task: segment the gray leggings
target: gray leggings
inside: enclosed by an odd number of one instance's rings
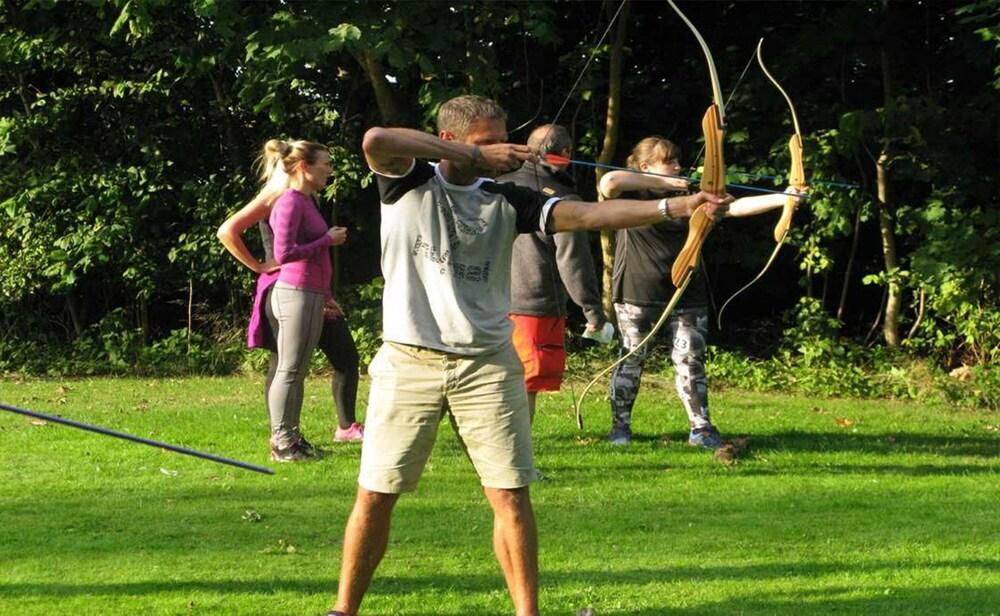
[[[308,371],[313,351],[319,340],[323,324],[324,295],[319,292],[278,282],[271,291],[268,307],[278,323],[277,344],[278,364],[268,392],[268,403],[272,446],[283,449],[287,448],[301,437],[299,424],[303,399],[304,380]]]
[[[708,405],[708,388],[705,366],[706,338],[708,326],[707,309],[678,309],[668,317],[667,326],[671,329],[673,343],[671,357],[676,372],[675,383],[678,395],[685,409],[691,430],[711,427]],[[637,395],[649,347],[645,346],[621,364],[613,371],[610,383],[610,395],[613,425],[619,427],[630,426],[632,409]],[[637,345],[650,331],[662,312],[663,307],[648,307],[616,302],[615,306],[622,343],[620,354],[624,355]]]

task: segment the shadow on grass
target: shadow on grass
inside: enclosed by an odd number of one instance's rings
[[[1000,438],[953,435],[936,436],[901,432],[893,432],[881,434],[864,434],[845,432],[805,432],[792,431],[756,435],[724,434],[724,438],[748,436],[751,449],[758,452],[833,452],[879,454],[926,454],[944,456],[991,457],[1000,456]],[[536,448],[544,452],[561,453],[592,447],[628,452],[629,447],[613,447],[607,444],[604,435],[582,434],[583,442],[569,437],[546,436],[536,440]],[[671,432],[662,434],[633,434],[633,445],[661,444],[665,446],[686,445],[688,432]],[[644,449],[639,453],[649,453]]]
[[[871,614],[927,614],[934,613],[979,614],[989,613],[996,601],[996,588],[992,586],[945,586],[930,588],[896,588],[869,584],[867,588],[855,585],[794,592],[757,592],[751,597],[680,608],[665,607],[603,610],[599,602],[593,606],[596,615],[649,616],[700,614],[765,614],[790,615],[830,613]],[[233,596],[272,595],[276,593],[293,593],[333,598],[336,579],[313,578],[292,580],[188,581],[166,581],[104,584],[0,584],[0,596],[67,598],[77,596],[143,597],[163,593],[215,593]],[[682,580],[746,580],[749,588],[763,578],[782,579],[792,576],[811,576],[849,572],[855,568],[849,564],[772,564],[738,567],[679,568],[662,570],[543,572],[543,588],[567,584],[588,586],[591,592],[599,584],[626,593],[629,586],[642,586],[652,583],[669,584]],[[442,575],[431,577],[376,577],[369,595],[371,600],[380,596],[418,594],[436,590],[477,594],[499,591],[504,587],[500,576],[466,575]],[[971,567],[993,570],[996,562],[972,560],[941,563],[933,566],[942,568]],[[461,610],[462,616],[494,616],[494,612],[474,608]],[[406,611],[407,616],[442,616],[453,612],[436,611]],[[876,565],[891,570],[898,569],[898,562],[866,563],[866,569]],[[372,616],[381,612],[368,610]],[[858,597],[859,592],[869,596]]]
[[[790,432],[751,436],[751,447],[760,450],[818,452],[871,453],[880,454],[926,454],[946,456],[995,457],[1000,455],[1000,438],[994,438],[957,435],[937,436],[899,432],[879,434],[838,433],[834,432],[813,433]]]

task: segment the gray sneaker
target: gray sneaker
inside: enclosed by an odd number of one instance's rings
[[[271,443],[271,460],[279,462],[296,462],[317,460],[323,457],[323,452],[309,443],[301,437],[286,448],[280,448]]]
[[[695,446],[715,450],[722,446],[722,438],[717,429],[713,425],[709,427],[691,431],[689,435],[688,445]]]
[[[625,424],[620,426],[614,426],[608,435],[607,439],[610,444],[618,446],[630,444],[632,435],[631,429],[629,425]]]

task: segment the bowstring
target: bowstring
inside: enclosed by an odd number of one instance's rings
[[[594,45],[590,56],[582,69],[579,73],[574,83],[569,92],[562,102],[558,110],[550,124],[557,124],[559,118],[565,109],[574,92],[581,82],[589,67],[595,58],[602,44],[614,26],[618,17],[626,4],[627,0],[622,0],[618,7],[598,41]]]
[[[508,132],[516,133],[534,122],[539,116],[542,110],[544,101],[544,79],[539,78],[539,102],[534,114],[529,119]],[[526,82],[526,87],[529,98],[533,98],[531,95],[530,76],[531,68],[527,45],[527,32],[522,28],[522,49],[525,65]]]
[[[558,109],[543,137],[541,143],[546,142],[553,128],[558,122],[559,119],[596,56],[601,46],[615,24],[627,1],[628,0],[622,0],[618,8],[610,20],[606,28],[592,48],[590,56],[581,70],[569,92],[563,100]],[[537,168],[534,169],[536,184],[536,189],[541,193],[541,184]]]
[[[735,94],[745,77],[755,57],[755,49],[751,54],[744,68],[737,81],[726,100],[724,105],[726,109],[730,109],[730,104]],[[692,159],[692,164],[688,171],[688,176],[691,176],[697,168],[697,164],[705,150],[707,144],[703,143],[700,150],[698,152]]]

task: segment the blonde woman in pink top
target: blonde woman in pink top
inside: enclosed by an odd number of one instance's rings
[[[289,177],[285,171],[280,156],[281,141],[273,140],[265,149],[265,154],[259,158],[261,190],[251,201],[221,224],[216,235],[231,255],[258,275],[255,295],[247,333],[247,347],[270,350],[269,364],[265,388],[265,404],[278,367],[277,340],[278,325],[270,307],[270,294],[279,275],[279,266],[274,257],[274,234],[268,223],[272,205],[289,187]],[[318,347],[328,359],[331,367],[331,393],[338,424],[332,434],[333,442],[346,443],[363,441],[364,427],[358,420],[356,407],[360,358],[345,316],[336,302],[331,301],[325,311],[322,331]],[[247,247],[243,240],[243,234],[254,225],[258,225],[264,252],[264,260],[258,260]],[[271,158],[265,157],[269,151]]]
[[[324,186],[331,172],[328,151],[321,145],[304,141],[271,140],[265,146],[261,158],[265,185],[255,199],[220,226],[218,237],[235,258],[260,274],[248,336],[248,345],[273,350],[265,392],[271,428],[271,456],[278,461],[297,461],[316,457],[319,452],[302,437],[299,427],[303,384],[312,353],[322,332],[331,332],[326,342],[342,348],[338,355],[357,357],[356,351],[340,309],[329,293],[331,268],[328,246],[342,244],[346,239],[346,229],[339,227],[330,228],[320,214],[313,199],[314,193]],[[343,367],[335,364],[334,397],[339,415],[350,414],[352,423],[355,391],[338,392],[338,382],[356,382],[356,360],[352,372],[345,359]],[[267,257],[264,262],[257,261],[242,242],[241,233],[257,222],[261,223]],[[360,423],[336,429],[335,440],[360,440]],[[356,439],[342,438],[341,432],[358,432]],[[351,404],[344,403],[349,396]]]

